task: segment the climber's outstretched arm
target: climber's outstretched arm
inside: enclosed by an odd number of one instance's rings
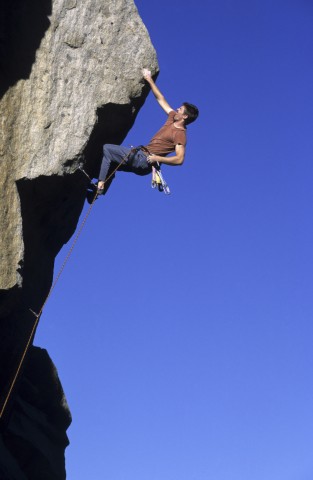
[[[152,77],[151,76],[151,72],[147,69],[143,69],[142,74],[143,72],[144,79],[148,82],[155,97],[159,104],[167,114],[173,109],[168,103],[165,98],[156,85]]]
[[[175,146],[175,155],[167,157],[160,156],[152,154],[147,157],[147,159],[148,163],[152,165],[157,162],[161,164],[164,164],[174,166],[178,166],[183,164],[185,156],[185,148],[183,145],[179,144]]]

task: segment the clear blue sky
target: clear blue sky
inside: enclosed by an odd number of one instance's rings
[[[35,344],[47,348],[57,367],[74,418],[68,433],[71,443],[66,453],[68,480],[313,480],[313,395],[312,372],[313,299],[312,156],[313,103],[312,96],[313,6],[310,0],[179,0],[160,0],[155,4],[138,0],[136,4],[157,50],[161,72],[157,83],[173,108],[185,100],[199,105],[200,119],[190,126],[186,161],[182,168],[164,168],[164,174],[173,192],[170,198],[151,189],[149,179],[120,172],[106,197],[97,201],[88,224],[42,316]],[[164,114],[150,94],[124,144],[145,144],[164,120]],[[56,272],[68,249],[68,245],[59,255]]]

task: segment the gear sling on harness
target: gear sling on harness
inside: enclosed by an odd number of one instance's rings
[[[164,192],[167,195],[171,193],[169,188],[161,172],[161,167],[159,163],[160,162],[156,162],[156,166],[152,166],[152,172],[151,187],[153,188],[157,188],[160,192]],[[137,147],[133,150],[137,151],[142,150],[147,156],[151,154],[148,149],[144,146],[140,145],[142,146]]]

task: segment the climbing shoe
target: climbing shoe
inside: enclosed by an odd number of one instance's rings
[[[91,204],[92,204],[94,200],[97,200],[99,196],[104,194],[104,187],[102,188],[98,188],[97,185],[98,184],[92,183],[88,186],[87,190],[86,197],[88,203]]]

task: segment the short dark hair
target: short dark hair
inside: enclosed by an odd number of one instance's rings
[[[188,117],[189,118],[185,119],[185,125],[187,125],[195,121],[197,118],[199,114],[199,112],[198,108],[194,105],[184,101],[182,105],[185,107],[185,112]]]

